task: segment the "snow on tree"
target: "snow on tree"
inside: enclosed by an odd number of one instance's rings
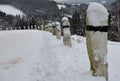
[[[107,55],[107,44],[108,28],[107,30],[108,24],[108,12],[106,8],[102,5],[98,3],[91,3],[88,8],[87,11],[87,23],[86,34],[87,48],[90,61],[91,67],[92,72],[93,70],[93,75],[96,76],[102,76],[106,77],[106,80],[108,80],[108,73],[107,69],[108,71]]]
[[[81,28],[80,27],[80,18],[79,13],[75,10],[72,16],[71,23],[71,27],[72,31],[71,29],[72,34],[78,34],[79,36],[80,32],[79,32]]]

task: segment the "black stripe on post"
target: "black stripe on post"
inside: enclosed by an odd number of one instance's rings
[[[103,32],[108,32],[108,26],[87,26],[86,29],[88,31],[96,31],[94,32],[98,31]]]
[[[68,24],[67,26],[61,26],[64,28],[69,28]]]
[[[56,28],[56,26],[52,26],[52,28]]]

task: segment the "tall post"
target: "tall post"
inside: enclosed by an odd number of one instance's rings
[[[23,26],[24,30],[26,30],[26,26]]]
[[[49,32],[53,33],[52,24],[53,23],[48,23]]]
[[[19,30],[21,30],[21,27],[19,25]]]
[[[33,30],[33,25],[31,25],[31,30]]]
[[[54,22],[53,21],[52,26],[53,35],[56,35],[56,23]]]
[[[56,24],[56,35],[57,39],[61,39],[61,27],[59,22],[55,22]]]
[[[34,25],[34,29],[37,30],[37,25]]]
[[[44,31],[44,25],[41,25],[41,30]]]
[[[49,31],[48,26],[49,25],[45,25],[45,31]]]
[[[63,17],[62,19],[62,23],[63,33],[63,41],[64,45],[71,47],[72,46],[71,39],[70,26],[69,19],[67,17]]]
[[[30,26],[27,26],[27,29],[30,30]]]
[[[40,30],[40,26],[37,26],[37,29]]]
[[[93,76],[102,76],[106,78],[107,81],[108,79],[108,73],[107,69],[108,71],[107,55],[107,45],[108,29],[108,14],[109,16],[107,9],[102,5],[98,3],[92,3],[88,6],[87,13],[87,17],[86,21],[87,19],[86,35],[87,47],[89,59],[90,59],[91,69],[93,72]]]

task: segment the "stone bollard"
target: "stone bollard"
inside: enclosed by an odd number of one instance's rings
[[[54,21],[52,24],[52,31],[53,35],[56,35],[56,23]]]
[[[8,29],[6,26],[5,30],[7,31]]]
[[[40,26],[37,26],[37,29],[40,30]]]
[[[108,13],[106,8],[102,5],[98,3],[92,3],[88,6],[87,13],[87,21],[86,25],[87,23],[86,32],[86,38],[87,44],[86,42],[88,52],[89,60],[90,58],[91,69],[93,72],[93,76],[102,76],[106,78],[107,81],[108,79],[108,73],[107,69],[108,71],[107,55],[107,45],[108,29]]]
[[[48,25],[45,25],[45,31],[50,31],[48,29]]]
[[[34,24],[34,29],[37,30],[37,26],[35,25]]]
[[[72,46],[71,41],[71,36],[70,29],[70,25],[69,21],[67,17],[63,17],[62,19],[62,23],[63,33],[63,41],[64,45],[71,47]]]
[[[30,30],[30,26],[27,26],[27,29]]]
[[[23,26],[24,30],[26,30],[26,26]]]
[[[21,27],[19,25],[19,30],[21,30]]]
[[[31,24],[31,30],[33,30],[33,26]]]
[[[45,31],[44,30],[44,25],[41,25],[41,30]]]
[[[48,23],[49,30],[52,34],[53,32],[52,24],[50,23]]]
[[[56,35],[57,39],[61,39],[61,27],[59,22],[55,22],[56,24]]]
[[[12,26],[11,28],[10,26],[10,30],[13,30]]]

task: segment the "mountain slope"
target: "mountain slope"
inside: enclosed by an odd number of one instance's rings
[[[54,15],[58,15],[59,14],[58,11],[59,11],[57,6],[55,2],[54,1],[44,0],[0,0],[0,4],[9,4],[14,6],[18,8],[24,12],[25,14],[30,15],[35,15],[39,16],[44,15],[52,15],[50,16]]]
[[[6,13],[6,15],[8,15],[17,16],[15,15],[25,16],[25,14],[21,11],[18,9],[17,9],[14,7],[10,5],[0,5],[0,11]]]

